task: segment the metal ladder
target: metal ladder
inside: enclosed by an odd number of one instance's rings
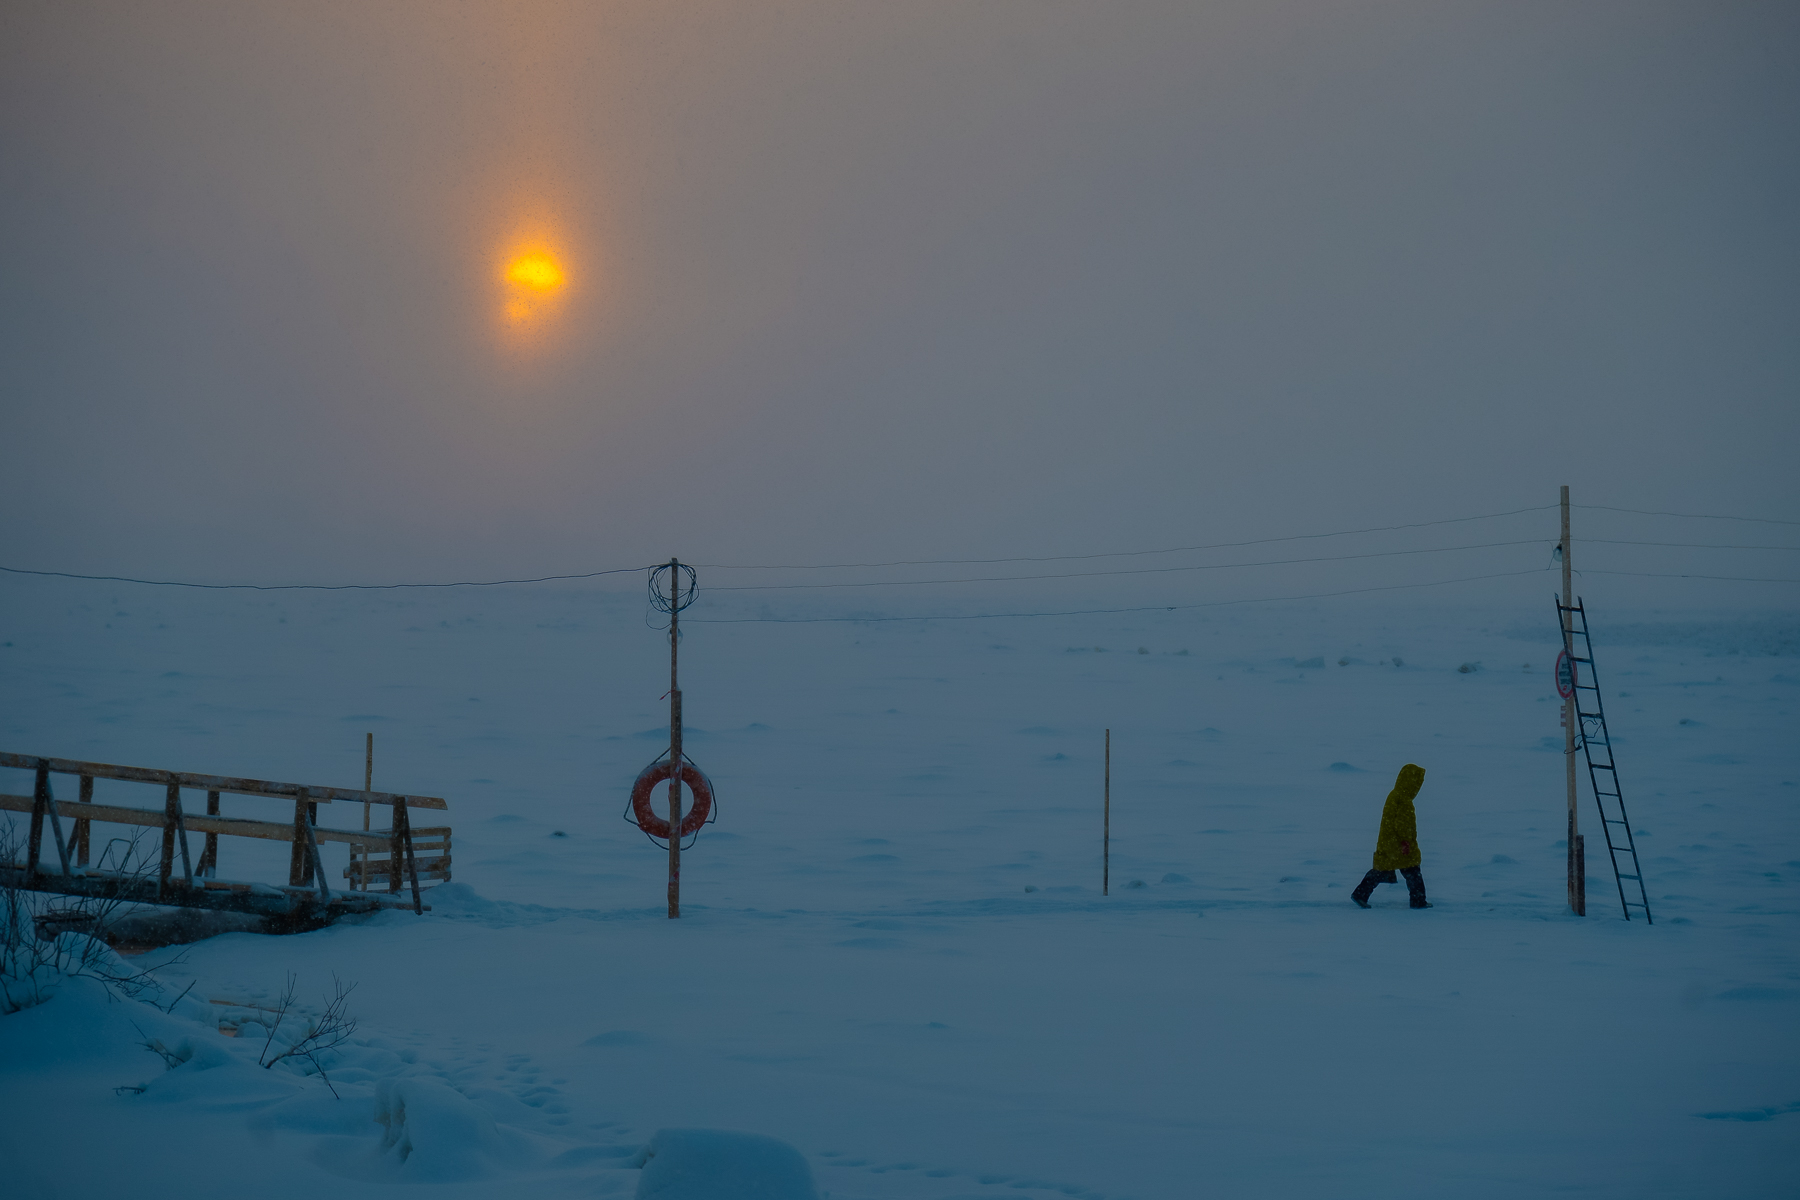
[[[1631,920],[1631,907],[1641,908],[1647,923],[1653,924],[1635,844],[1621,792],[1593,658],[1593,652],[1583,603],[1579,597],[1572,608],[1557,602],[1559,628],[1563,629],[1564,647],[1571,663],[1578,725],[1576,737],[1584,752],[1625,918]],[[1627,899],[1626,880],[1634,881],[1640,898],[1637,902]],[[1591,693],[1592,712],[1583,707],[1582,693]],[[1579,637],[1586,656],[1576,654],[1575,639]],[[1581,665],[1585,665],[1588,682],[1583,684]]]

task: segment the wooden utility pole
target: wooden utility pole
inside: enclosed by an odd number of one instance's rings
[[[670,733],[669,830],[668,918],[676,920],[680,915],[680,854],[682,811],[681,775],[682,763],[682,702],[678,682],[678,647],[679,643],[678,616],[680,608],[679,561],[673,557],[670,561],[670,615],[669,640],[671,652]]]
[[[1103,781],[1103,896],[1109,894],[1110,848],[1110,728],[1105,731],[1105,740]]]
[[[1560,495],[1561,523],[1560,553],[1562,569],[1562,635],[1568,664],[1571,695],[1563,702],[1563,712],[1567,813],[1567,885],[1569,906],[1576,915],[1585,915],[1585,864],[1578,824],[1578,796],[1576,759],[1576,737],[1579,719],[1579,703],[1575,690],[1577,664],[1573,661],[1572,624],[1572,555],[1569,487],[1563,484]]]

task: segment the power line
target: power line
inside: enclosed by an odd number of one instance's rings
[[[757,570],[806,570],[871,569],[924,565],[977,565],[1085,561],[1109,558],[1160,555],[1409,530],[1500,518],[1554,509],[1556,505],[1541,505],[1494,513],[1403,524],[1278,537],[1141,550],[1067,555],[815,564],[701,564],[708,569]],[[311,591],[394,590],[508,586],[583,580],[646,571],[648,566],[497,580],[362,584],[291,584],[207,583],[39,570],[0,566],[0,571],[9,574],[204,590]],[[990,578],[811,585],[730,586],[710,589],[724,591],[857,586],[914,586],[930,584],[1073,578],[1092,575],[1152,573],[1342,560],[1383,555],[1373,554],[1286,560],[1275,562]],[[1800,521],[1729,515],[1681,513],[1598,505],[1575,505],[1583,509],[1691,519],[1727,520],[1800,526]],[[1691,548],[1792,550],[1800,547],[1631,541],[1589,538],[1587,542]],[[1691,575],[1678,577],[1732,580],[1736,577]],[[1488,543],[1487,548],[1527,543],[1521,541]],[[1436,553],[1440,550],[1387,552],[1391,554]],[[1483,546],[1441,548],[1449,551]]]
[[[945,615],[864,617],[778,618],[689,618],[690,623],[874,623],[910,621],[967,620],[998,618],[1021,618],[1175,611],[1234,605],[1334,597],[1374,592],[1414,589],[1532,574],[1542,574],[1544,567],[1524,570],[1414,584],[1391,585],[1298,595],[1264,597],[1174,605],[1143,606],[1049,612],[1022,612]]]
[[[1704,574],[1635,572],[1603,570],[1577,570],[1577,574],[1590,574],[1666,578],[1695,579],[1746,582],[1800,583],[1800,578],[1794,579],[1755,577],[1733,577]]]
[[[770,570],[825,570],[865,568],[869,569],[921,565],[988,565],[1016,562],[1042,562],[1075,561],[1103,558],[1157,555],[1225,548],[1239,548],[1287,541],[1306,540],[1415,529],[1441,525],[1491,519],[1554,509],[1556,504],[1510,510],[1505,512],[1398,525],[1279,537],[1125,552],[1104,552],[1074,555],[940,560],[906,560],[889,562],[818,564],[696,564],[707,569]]]
[[[94,581],[108,581],[155,586],[213,590],[251,590],[266,591],[299,590],[334,591],[357,590],[391,590],[425,588],[489,587],[595,578],[601,576],[645,571],[647,567],[613,569],[579,574],[553,575],[533,578],[481,581],[329,585],[311,584],[261,585],[244,583],[218,584],[163,580],[153,580],[107,575],[87,575],[53,571],[31,570],[0,566],[0,571],[15,574]]]
[[[1698,519],[1725,520],[1800,526],[1800,521],[1779,519],[1728,515],[1680,513],[1597,505],[1574,505],[1575,508],[1630,513],[1644,515]]]
[[[1587,544],[1611,544],[1687,548],[1709,548],[1759,550],[1782,550],[1793,551],[1800,550],[1800,546],[1724,544],[1710,543],[1676,543],[1670,542],[1585,538],[1580,540]]]
[[[861,581],[807,584],[721,586],[708,589],[714,591],[815,590],[857,587],[884,587],[999,582],[1050,580],[1127,575],[1171,573],[1337,561],[1437,553],[1543,543],[1543,538],[1520,540],[1453,547],[1379,552],[1334,556],[1324,556],[1250,563],[1209,564],[1156,568],[1140,568],[1039,575],[891,581]]]
[[[977,565],[1016,562],[1080,561],[1102,558],[1142,556],[1257,545],[1413,529],[1490,519],[1552,509],[1554,504],[1488,514],[1390,526],[1130,552],[1107,552],[1079,555],[949,560],[919,560],[873,563],[765,565],[697,564],[708,569],[780,570],[820,570],[928,565]],[[208,590],[312,590],[325,591],[502,586],[575,580],[650,570],[653,566],[626,568],[508,580],[342,585],[292,584],[284,585],[220,584],[35,570],[0,566],[0,572],[38,576]]]

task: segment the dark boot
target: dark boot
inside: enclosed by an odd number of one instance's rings
[[[1394,872],[1371,869],[1352,893],[1352,900],[1362,908],[1369,908],[1369,899],[1378,883],[1395,882]]]
[[[1410,907],[1416,909],[1432,907],[1428,902],[1420,868],[1415,866],[1402,869],[1401,873],[1404,877],[1409,891]]]

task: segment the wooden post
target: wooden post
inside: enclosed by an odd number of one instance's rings
[[[199,873],[204,878],[216,877],[217,869],[218,833],[209,831],[205,836],[205,841],[201,855]],[[206,811],[208,816],[220,816],[220,792],[216,790],[207,790]]]
[[[1585,915],[1585,881],[1580,846],[1576,752],[1575,742],[1579,719],[1579,702],[1572,685],[1570,697],[1563,702],[1567,815],[1566,852],[1568,902],[1575,915]],[[1572,614],[1567,611],[1573,604],[1572,581],[1572,554],[1569,486],[1563,485],[1560,492],[1563,629],[1564,650],[1570,655],[1569,666],[1571,685],[1577,681],[1577,664],[1573,661]]]
[[[682,704],[678,681],[678,616],[680,608],[679,561],[673,557],[670,561],[670,617],[669,638],[671,650],[671,737],[670,760],[672,769],[669,784],[669,865],[667,897],[669,919],[677,919],[680,915],[680,854],[682,811],[681,777],[682,765]]]
[[[63,837],[57,808],[50,782],[48,764],[40,760],[36,771],[35,792],[30,827],[27,866],[27,877],[36,876],[40,852],[44,815],[50,818],[61,874],[66,877],[70,874],[68,846]]]
[[[404,844],[405,866],[410,876],[411,888],[416,915],[422,915],[422,899],[415,854],[405,797],[399,797],[394,807],[394,828],[399,831]],[[396,852],[391,868],[395,882],[392,890],[399,891],[398,883],[401,877],[401,860]]]
[[[326,871],[313,830],[313,824],[310,819],[305,827],[309,853],[316,873],[316,883],[320,896],[321,904],[329,906],[330,896],[326,875]]]
[[[26,876],[29,881],[38,874],[37,868],[40,855],[43,826],[49,792],[48,766],[40,760],[36,770],[33,805],[29,826],[26,865]]]
[[[1575,850],[1574,866],[1577,883],[1576,897],[1578,904],[1576,915],[1585,916],[1585,836],[1577,834],[1574,839]]]
[[[402,830],[410,831],[405,803],[401,802],[392,806],[391,810],[388,869],[389,873],[389,893],[399,893],[403,882],[402,868],[404,851]]]
[[[304,886],[310,883],[312,864],[307,849],[307,836],[306,827],[310,816],[307,789],[301,788],[296,795],[290,863],[290,886]]]
[[[1109,894],[1110,848],[1110,728],[1105,733],[1103,800],[1103,896]]]
[[[167,890],[171,881],[176,839],[176,823],[179,804],[180,785],[173,773],[169,773],[167,781],[159,867],[159,892]]]
[[[77,853],[77,866],[88,866],[90,859],[90,820],[77,817],[74,831]],[[79,787],[78,802],[91,805],[93,794],[93,776],[83,774],[79,779]]]
[[[185,883],[190,889],[193,884],[193,871],[180,797],[180,784],[172,773],[168,785],[168,796],[167,800],[168,818],[179,846]]]
[[[371,731],[366,733],[365,762],[365,792],[372,791],[372,767],[373,735]],[[352,887],[367,890],[368,851],[365,843],[359,852],[362,868],[359,879],[352,879]],[[364,801],[364,821],[363,828],[365,832],[370,830],[370,802]]]

